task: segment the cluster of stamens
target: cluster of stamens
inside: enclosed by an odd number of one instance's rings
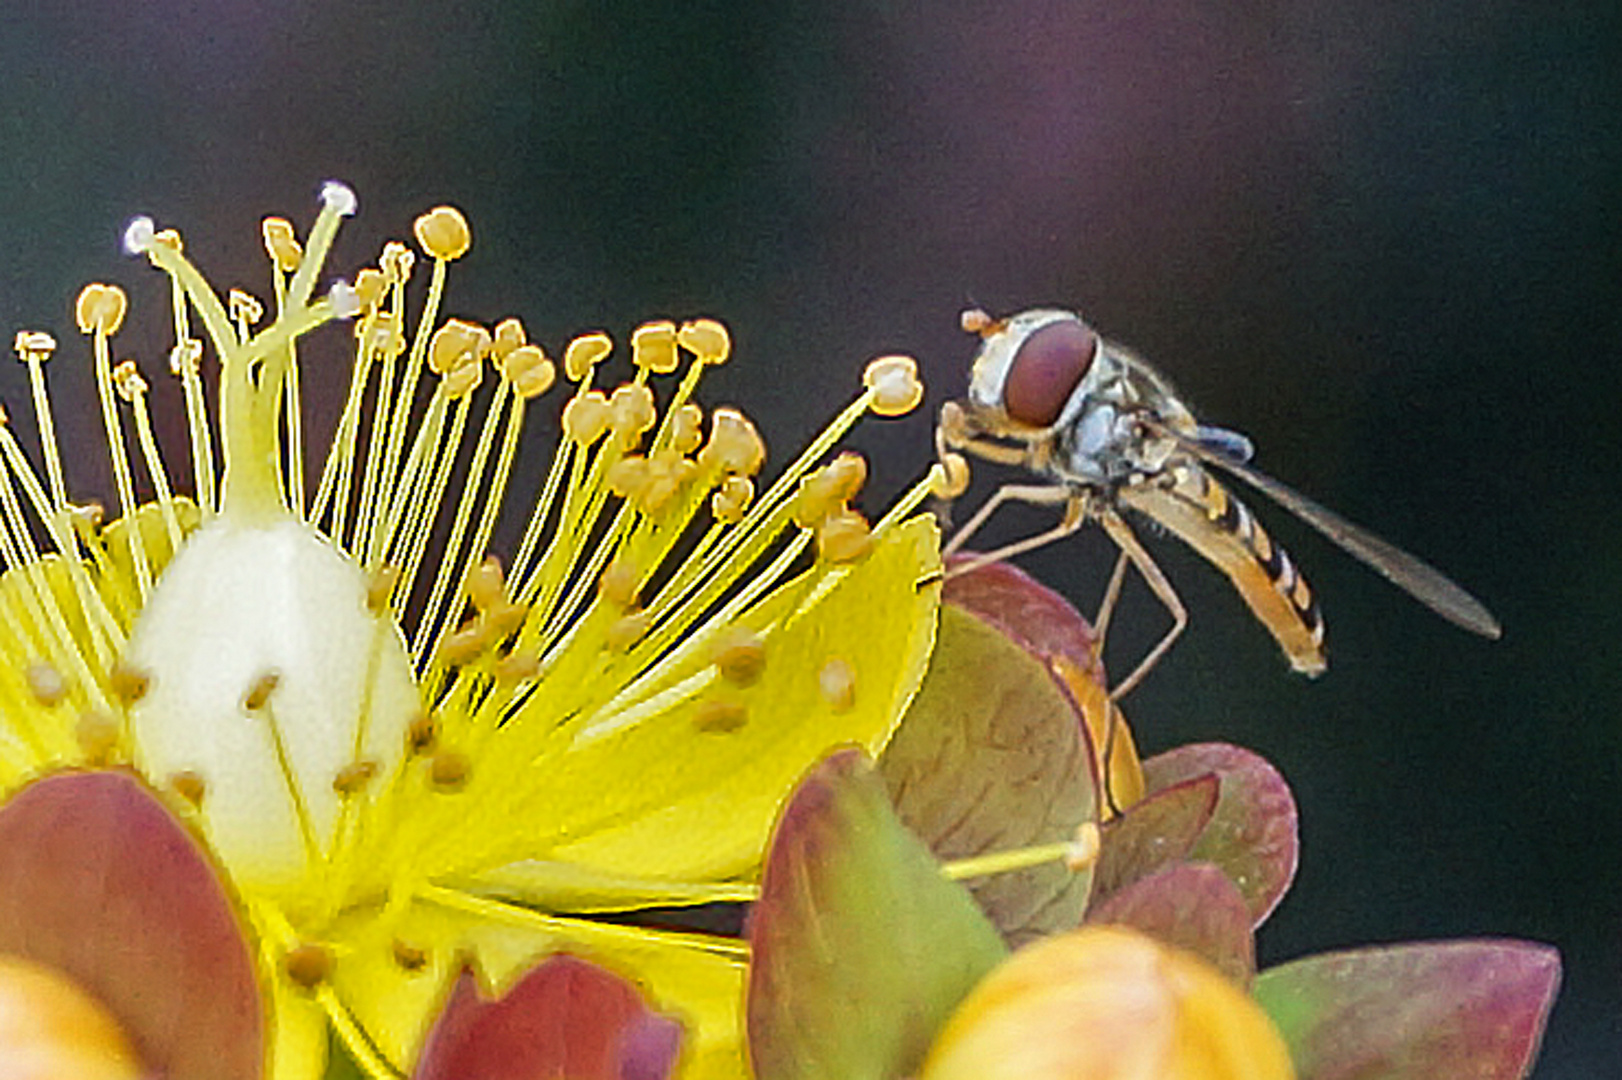
[[[0,422],[0,555],[11,570],[0,581],[0,615],[17,628],[0,663],[0,783],[10,786],[58,762],[147,765],[132,716],[165,672],[131,662],[127,650],[141,616],[189,534],[220,520],[252,526],[291,519],[354,563],[364,616],[377,626],[377,642],[399,637],[421,700],[415,713],[386,719],[367,688],[358,715],[339,718],[356,749],[312,776],[283,696],[299,673],[266,666],[237,688],[229,708],[264,733],[323,900],[295,911],[271,904],[254,914],[298,985],[323,984],[335,959],[320,941],[324,925],[348,909],[517,852],[460,842],[433,808],[452,800],[503,800],[505,785],[546,783],[529,771],[550,747],[609,737],[679,703],[693,704],[693,731],[717,739],[746,726],[773,653],[774,622],[753,613],[784,582],[840,575],[947,480],[940,466],[871,524],[855,506],[868,473],[860,456],[829,452],[862,415],[898,416],[917,406],[923,391],[910,358],[885,356],[868,366],[862,393],[774,482],[757,489],[767,447],[741,410],[704,410],[692,399],[703,371],[729,359],[728,331],[714,319],[648,322],[630,335],[631,379],[609,387],[596,381],[616,346],[605,332],[576,335],[555,363],[514,318],[493,325],[442,316],[448,265],[468,251],[472,236],[460,212],[442,206],[418,218],[413,232],[430,270],[417,318],[406,317],[418,255],[391,241],[373,266],[316,297],[315,284],[340,219],[354,211],[353,194],[329,184],[321,215],[305,240],[281,217],[262,223],[274,303],[234,289],[222,301],[187,259],[179,235],[137,218],[125,242],[170,278],[175,341],[166,358],[185,400],[193,498],[174,495],[146,407],[150,388],[133,361],[113,362],[111,342],[128,306],[119,287],[91,284],[80,294],[75,318],[91,342],[121,519],[103,528],[100,509],[70,503],[43,373],[57,342],[43,330],[18,333],[15,351],[29,370],[45,465],[43,479]],[[299,381],[302,335],[337,318],[353,319],[354,360],[348,393],[320,471],[307,483]],[[507,500],[529,408],[561,382],[573,386],[560,416],[561,436],[510,560],[488,554],[499,511]],[[151,780],[175,793],[207,832],[222,782],[205,764],[183,762]],[[835,714],[852,709],[861,693],[855,656],[827,655],[814,667],[817,692]],[[223,365],[217,430],[205,394],[202,367],[210,346]],[[124,422],[129,420],[152,503],[141,507]],[[422,949],[397,942],[401,968],[422,968]],[[387,726],[394,751],[378,752],[374,735]]]

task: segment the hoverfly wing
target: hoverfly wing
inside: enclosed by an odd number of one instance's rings
[[[1188,438],[1156,423],[1155,430],[1169,436],[1203,461],[1224,470],[1263,493],[1444,618],[1462,628],[1493,640],[1502,636],[1501,624],[1481,602],[1433,567],[1243,461],[1210,446],[1202,440]]]

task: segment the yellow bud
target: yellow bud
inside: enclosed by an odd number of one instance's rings
[[[117,286],[94,283],[86,286],[81,292],[76,303],[76,320],[81,332],[87,334],[98,333],[108,337],[114,335],[121,325],[127,306],[126,294]]]
[[[452,207],[442,205],[418,217],[414,223],[414,233],[419,245],[426,254],[438,260],[453,260],[463,255],[470,248],[471,238],[469,226],[461,212]]]
[[[1124,927],[1092,926],[1041,940],[1013,954],[975,987],[939,1033],[922,1067],[919,1080],[1123,1080],[1148,1076],[1163,1080],[1292,1080],[1294,1071],[1282,1038],[1257,1003],[1203,960]]]
[[[6,1076],[95,1080],[133,1080],[148,1075],[123,1027],[105,1007],[59,971],[20,957],[0,956],[0,1055]]]

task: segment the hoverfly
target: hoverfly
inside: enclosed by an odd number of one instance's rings
[[[1481,603],[1434,568],[1252,467],[1250,441],[1239,433],[1201,425],[1164,377],[1135,354],[1101,337],[1072,311],[1039,308],[998,320],[978,310],[963,313],[964,328],[981,336],[966,400],[943,405],[936,439],[943,459],[953,451],[1028,470],[1043,482],[1005,484],[952,536],[945,553],[959,550],[1002,504],[1012,501],[1063,507],[1060,522],[1049,530],[956,564],[953,575],[1053,542],[1095,519],[1121,551],[1094,626],[1101,642],[1128,564],[1136,568],[1173,619],[1168,631],[1109,696],[1116,700],[1138,685],[1183,631],[1189,618],[1180,597],[1121,515],[1134,510],[1180,538],[1225,574],[1297,671],[1314,676],[1324,671],[1323,624],[1312,591],[1291,559],[1207,466],[1223,471],[1265,494],[1446,619],[1484,637],[1498,639],[1501,625]]]

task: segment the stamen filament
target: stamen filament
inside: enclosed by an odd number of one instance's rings
[[[35,414],[44,455],[53,508],[59,511],[66,508],[67,497],[54,421],[44,378],[43,365],[38,356],[30,352],[25,358],[29,373]]]
[[[143,604],[150,593],[152,584],[150,566],[139,528],[134,527],[136,505],[132,477],[125,446],[113,399],[114,390],[111,372],[110,351],[105,332],[98,326],[94,335],[95,368],[105,432],[111,458],[114,477],[123,516],[132,525],[126,531],[140,599]]]

